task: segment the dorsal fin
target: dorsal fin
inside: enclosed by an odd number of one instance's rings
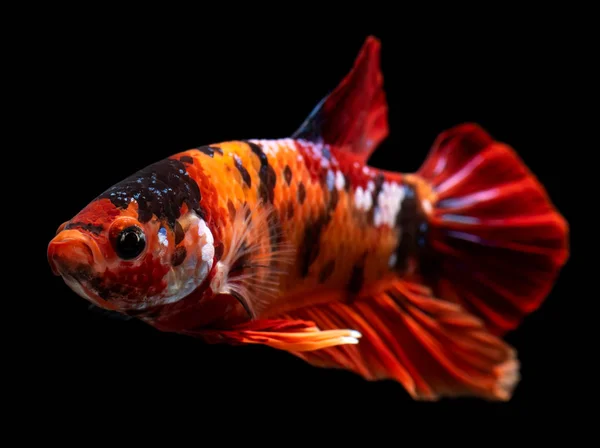
[[[380,64],[380,40],[370,35],[364,43],[352,69],[334,90],[319,103],[296,132],[291,136],[294,138],[329,144],[356,155],[365,162],[379,144],[388,134],[388,110]]]

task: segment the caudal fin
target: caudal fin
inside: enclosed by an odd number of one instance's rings
[[[416,177],[424,210],[428,215],[428,226],[426,242],[431,259],[426,279],[433,288],[437,297],[458,303],[467,310],[480,317],[494,334],[500,335],[518,326],[524,316],[538,308],[549,293],[569,255],[568,236],[568,224],[551,202],[544,188],[511,147],[496,141],[476,124],[465,124],[449,130],[438,137]]]

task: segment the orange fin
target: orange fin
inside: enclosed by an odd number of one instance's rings
[[[342,150],[355,154],[364,163],[379,144],[388,134],[388,110],[386,98],[383,88],[383,78],[380,68],[380,40],[370,35],[366,40],[351,70],[335,89],[319,103],[302,125],[292,136],[293,138],[334,145]]]
[[[240,302],[249,316],[254,319],[259,314],[267,301],[273,299],[277,295],[280,277],[287,274],[287,265],[293,264],[296,251],[292,244],[283,237],[283,233],[278,222],[278,215],[272,206],[261,202],[252,208],[246,204],[231,211],[233,233],[227,249],[219,263],[217,272],[218,280],[217,294],[229,294]]]
[[[283,350],[299,352],[310,350],[315,350],[338,345],[357,344],[361,334],[357,331],[346,329],[331,329],[323,331],[312,322],[294,319],[260,319],[244,323],[225,330],[205,330],[195,333],[204,337],[206,341],[222,342],[234,345],[241,344],[260,344]]]
[[[482,318],[493,333],[499,335],[515,328],[526,315],[538,308],[550,291],[568,257],[568,224],[555,208],[541,184],[511,147],[496,141],[476,124],[465,124],[450,129],[439,136],[415,178],[421,179],[426,191],[419,194],[427,214],[426,253],[432,259],[425,280],[440,298],[461,304],[470,312]]]
[[[519,379],[519,364],[514,350],[504,342],[487,331],[480,320],[469,314],[458,305],[440,300],[432,296],[429,289],[420,285],[397,280],[383,292],[367,298],[360,298],[352,303],[333,302],[299,309],[281,317],[315,322],[321,329],[351,328],[361,333],[362,337],[357,345],[340,345],[313,351],[291,352],[314,366],[346,369],[354,372],[369,380],[393,379],[401,383],[413,398],[421,400],[436,400],[442,397],[468,396],[501,401],[510,399]]]

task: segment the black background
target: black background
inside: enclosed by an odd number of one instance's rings
[[[568,418],[576,416],[578,365],[571,283],[574,272],[571,259],[546,303],[506,339],[518,349],[523,378],[510,403],[489,403],[472,399],[448,400],[433,404],[412,402],[399,384],[388,382],[369,383],[347,372],[313,368],[285,353],[261,347],[208,346],[186,337],[160,333],[138,321],[119,321],[93,312],[49,270],[44,252],[57,227],[107,188],[142,167],[178,151],[230,139],[286,137],[296,129],[320,99],[330,91],[348,71],[367,34],[374,34],[382,40],[382,64],[389,107],[390,135],[371,159],[372,166],[408,172],[417,170],[438,132],[465,121],[476,121],[496,138],[511,144],[546,187],[557,207],[571,220],[573,191],[569,189],[577,155],[566,157],[564,134],[573,84],[564,70],[577,62],[562,28],[533,19],[525,22],[448,21],[413,23],[410,16],[372,27],[342,26],[333,31],[327,18],[299,22],[249,20],[235,24],[202,16],[192,25],[137,19],[91,22],[88,16],[77,21],[64,19],[38,40],[33,58],[36,98],[34,111],[38,124],[36,165],[39,170],[34,207],[39,213],[29,265],[40,269],[26,287],[35,300],[36,324],[26,331],[34,336],[26,355],[31,364],[28,409],[42,409],[45,422],[53,416],[91,428],[133,426],[143,433],[162,422],[190,418],[205,435],[212,433],[207,414],[228,424],[232,434],[239,423],[257,420],[257,431],[271,433],[282,417],[292,430],[288,437],[319,427],[335,435],[354,432],[357,426],[400,443],[419,424],[430,438],[439,424],[451,424],[455,430],[444,434],[459,441],[486,427],[484,438],[524,429],[534,435],[574,429]],[[63,405],[72,412],[67,418],[58,409]]]

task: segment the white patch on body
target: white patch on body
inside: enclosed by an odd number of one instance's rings
[[[383,217],[380,209],[378,208],[377,208],[374,213],[374,223],[375,227],[379,227],[382,223],[383,221]]]
[[[214,245],[214,238],[210,230],[203,219],[199,219],[198,228],[198,234],[200,237],[205,236],[207,243],[211,245]]]
[[[365,192],[363,196],[363,206],[365,211],[369,211],[371,209],[373,200],[372,201],[372,196],[371,192]]]
[[[360,185],[355,189],[354,196],[354,203],[357,209],[362,210],[363,208],[363,189]]]
[[[188,213],[184,219],[188,227],[185,238],[183,243],[187,249],[187,254],[185,260],[178,266],[171,269],[165,278],[168,285],[166,292],[158,302],[162,304],[177,302],[191,293],[203,282],[210,271],[212,267],[214,258],[214,237],[205,222],[193,211]],[[192,244],[193,238],[192,233],[196,233],[198,237],[196,244]]]
[[[295,143],[293,139],[289,138],[284,138],[286,139],[281,140],[282,143],[289,148],[293,148],[295,147]]]
[[[296,140],[288,138],[282,139],[248,139],[249,142],[259,145],[267,155],[274,156],[280,151],[290,151],[297,152],[300,146],[308,154],[319,161],[321,168],[325,170],[338,167],[338,162],[335,157],[331,154],[329,145],[317,142],[300,139]],[[304,162],[303,156],[298,154],[297,159],[300,164]],[[331,157],[327,158],[323,156],[325,152],[329,152]]]
[[[328,190],[331,191],[334,189],[335,181],[335,176],[332,170],[328,170],[327,173],[326,178],[326,182]]]
[[[159,231],[158,236],[159,242],[163,247],[168,248],[169,244],[167,236],[167,232],[165,228],[163,227],[161,227]]]
[[[222,262],[217,262],[216,271],[214,276],[210,283],[210,287],[212,291],[217,292],[224,292],[224,287],[226,283],[229,271],[227,264]]]
[[[345,188],[345,180],[344,176],[341,171],[337,171],[335,175],[335,185],[337,189],[341,191],[342,190]]]
[[[431,203],[430,200],[426,199],[422,202],[422,204],[423,208],[426,213],[429,214],[432,212],[433,208]]]
[[[298,139],[293,146],[294,149],[296,149],[298,144],[306,151],[310,153],[315,159],[320,159],[320,164],[323,169],[327,169],[331,167],[337,167],[338,163],[335,157],[331,153],[331,149],[329,145],[317,142],[314,142],[302,139]],[[328,152],[330,156],[329,159],[324,156],[324,152]]]
[[[355,191],[354,200],[355,205],[357,209],[361,210],[366,212],[370,210],[373,204],[372,196],[371,192],[365,190],[360,186],[358,186]]]
[[[401,210],[401,206],[405,195],[405,190],[403,186],[394,182],[384,182],[381,190],[377,198],[376,209],[374,213],[374,223],[376,227],[383,225],[391,227],[395,225],[397,217]]]
[[[249,139],[248,142],[255,144],[260,146],[265,154],[272,156],[276,155],[280,148],[280,141],[276,140],[256,139]]]

